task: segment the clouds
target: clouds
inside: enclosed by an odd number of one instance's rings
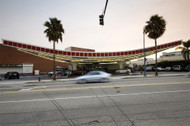
[[[190,35],[189,29],[190,25],[188,22],[190,19],[189,10],[190,0],[142,0],[125,0],[109,1],[105,18],[105,24],[103,27],[99,25],[99,20],[98,16],[102,13],[106,1],[100,0],[93,1],[85,0],[76,1],[72,0],[31,0],[33,1],[19,0],[15,1],[9,0],[0,0],[0,13],[1,17],[0,24],[0,38],[37,45],[49,48],[53,48],[43,32],[45,30],[43,23],[49,19],[49,17],[56,17],[62,21],[65,31],[63,43],[57,45],[57,49],[63,49],[69,46],[74,46],[92,48],[98,51],[118,51],[142,48],[142,30],[147,20],[149,20],[150,16],[154,14],[158,14],[164,17],[167,22],[166,31],[163,36],[157,41],[160,44],[181,39],[188,39]],[[147,38],[146,46],[153,46],[154,44],[153,40]]]

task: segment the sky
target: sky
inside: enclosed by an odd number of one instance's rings
[[[9,40],[48,48],[52,48],[53,44],[49,42],[44,32],[46,28],[43,24],[51,18],[55,17],[60,20],[63,25],[65,32],[63,36],[63,42],[56,43],[56,49],[61,50],[71,46],[94,49],[98,52],[102,52],[123,51],[143,48],[143,28],[152,15],[158,14],[159,16],[163,16],[167,23],[165,32],[158,40],[158,44],[162,44],[179,40],[186,40],[190,39],[190,12],[190,0],[109,0],[104,20],[104,26],[99,25],[99,17],[103,12],[106,0],[0,0],[0,39]],[[154,40],[150,39],[146,36],[146,47],[154,46]]]

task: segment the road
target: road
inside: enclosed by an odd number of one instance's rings
[[[173,76],[171,77],[127,78],[122,78],[113,79],[108,83],[99,83],[77,84],[72,80],[70,81],[42,82],[18,83],[14,83],[14,81],[10,81],[11,83],[7,85],[3,84],[0,84],[0,125],[3,126],[190,126],[190,79],[186,76]]]

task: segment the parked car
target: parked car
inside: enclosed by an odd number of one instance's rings
[[[146,71],[154,71],[156,69],[152,66],[147,66],[146,69]]]
[[[165,71],[171,71],[172,69],[172,67],[167,67],[166,66]]]
[[[157,70],[160,71],[165,71],[166,69],[161,67],[157,67]]]
[[[51,77],[52,77],[53,73],[54,72],[48,72],[48,76]],[[55,71],[55,75],[59,74],[57,73],[59,72]]]
[[[177,71],[181,71],[182,69],[181,65],[174,65],[172,68],[172,70]]]
[[[186,71],[190,71],[190,64],[188,64],[185,68]]]
[[[89,72],[86,74],[82,76],[76,78],[76,83],[80,83],[95,82],[108,82],[110,80],[111,74],[101,71],[93,71]]]
[[[12,78],[16,79],[15,78],[19,79],[20,76],[18,72],[14,71],[10,71],[12,72],[7,72],[4,77],[6,79],[14,79]]]
[[[60,71],[55,71],[55,75],[57,76],[58,74],[62,76],[66,76],[70,73],[67,71],[62,72]],[[48,72],[48,76],[51,77],[53,76],[53,72]]]
[[[72,75],[82,75],[86,74],[86,71],[72,71]]]
[[[120,74],[124,74],[125,73],[126,75],[127,71],[129,73],[132,71],[129,69],[125,69],[123,70],[116,70],[116,73]]]

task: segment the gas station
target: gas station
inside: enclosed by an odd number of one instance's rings
[[[83,49],[83,51],[72,50],[68,51],[64,50],[55,50],[55,60],[57,64],[56,66],[66,67],[71,66],[73,71],[82,70],[90,71],[94,70],[113,71],[120,69],[124,69],[126,62],[131,60],[138,59],[144,57],[144,48],[126,51],[106,52],[104,52],[86,51],[83,47],[78,49]],[[0,51],[2,51],[0,56],[1,60],[0,64],[20,64],[27,63],[32,64],[34,68],[33,70],[39,70],[41,74],[41,72],[48,72],[52,66],[49,65],[48,62],[53,62],[53,50],[51,49],[32,45],[19,42],[16,42],[7,40],[3,40],[3,44],[0,44],[2,49]],[[172,48],[176,46],[181,45],[182,41],[180,40],[163,44],[157,46],[158,53],[168,49]],[[145,48],[146,52],[146,57],[155,53],[155,47],[149,47]],[[29,60],[28,56],[32,56],[33,60]],[[6,53],[11,55],[9,57],[5,57]],[[13,53],[11,53],[11,49],[15,49]],[[14,54],[18,53],[18,55]],[[25,56],[20,56],[23,55]]]

